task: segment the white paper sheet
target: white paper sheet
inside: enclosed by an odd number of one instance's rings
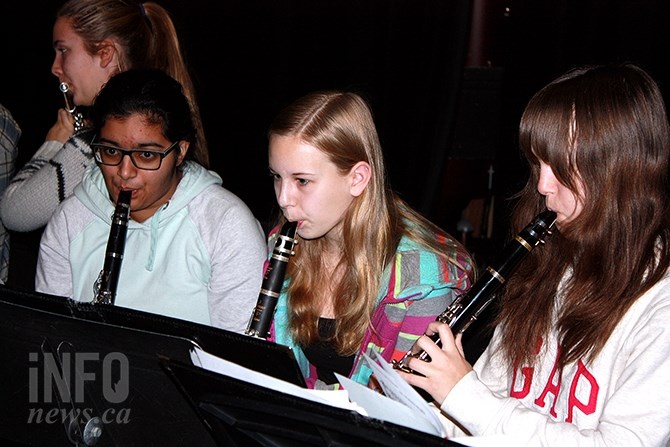
[[[210,354],[196,347],[191,350],[191,359],[193,364],[207,370],[231,377],[260,386],[278,391],[287,394],[327,405],[357,411],[360,409],[355,403],[350,402],[347,391],[345,390],[335,390],[324,393],[313,390],[306,389],[284,381],[252,370]]]
[[[437,432],[442,437],[446,436],[446,432],[444,427],[438,417],[431,409],[427,402],[404,380],[400,376],[385,359],[379,356],[377,352],[371,350],[370,355],[364,354],[364,357],[371,368],[385,395],[394,400],[403,404],[409,408],[414,415],[419,415],[431,424]]]
[[[368,416],[427,433],[436,436],[442,436],[439,429],[436,429],[433,424],[414,412],[405,405],[389,398],[354,381],[336,373],[335,375],[342,386],[348,391],[350,399],[354,401],[359,405],[364,408]]]

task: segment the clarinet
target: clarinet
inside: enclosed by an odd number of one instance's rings
[[[466,294],[459,296],[436,320],[449,325],[454,334],[462,333],[470,326],[495,298],[494,294],[498,289],[516,269],[521,261],[537,246],[544,241],[545,235],[549,235],[556,220],[556,212],[546,210],[538,215],[508,244],[504,248],[499,258],[486,268],[485,272],[472,286]],[[415,344],[399,361],[393,361],[394,368],[417,374],[408,366],[410,358],[417,358],[424,361],[430,361],[430,357]],[[429,336],[437,345],[441,346],[438,333]]]
[[[287,222],[282,227],[277,238],[269,264],[265,272],[260,292],[258,298],[256,306],[252,314],[248,327],[244,334],[258,338],[267,339],[274,312],[277,304],[278,298],[282,288],[288,262],[291,256],[295,254],[293,250],[294,246],[297,242],[295,235],[297,227],[297,222]]]
[[[106,253],[103,267],[94,285],[94,295],[93,304],[114,304],[119,277],[124,251],[130,211],[131,190],[122,190],[119,194],[115,210],[112,219],[111,227],[106,249]]]
[[[65,109],[70,113],[74,120],[74,132],[76,133],[83,129],[84,125],[84,118],[82,113],[77,111],[73,101],[72,95],[69,91],[69,85],[62,81],[59,85],[59,90],[63,93],[64,97],[65,105]]]

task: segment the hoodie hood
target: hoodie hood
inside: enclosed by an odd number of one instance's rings
[[[148,270],[152,270],[155,257],[155,249],[161,227],[167,224],[171,218],[186,208],[193,198],[200,194],[211,185],[222,185],[222,179],[215,173],[194,162],[186,161],[181,166],[183,175],[171,199],[154,213],[152,217],[141,223],[130,220],[128,226],[128,231],[138,230],[151,231],[151,249],[148,255],[146,266]],[[93,213],[101,220],[111,226],[111,219],[114,212],[115,205],[110,197],[101,171],[97,165],[93,164],[86,169],[82,182],[74,189],[74,195]]]
[[[131,221],[135,226],[152,225],[151,221],[157,220],[158,225],[171,217],[189,204],[191,200],[209,186],[222,184],[221,178],[215,173],[194,162],[186,161],[181,166],[183,175],[171,199],[156,212],[153,216],[142,223]],[[111,216],[114,210],[114,202],[110,197],[101,171],[97,165],[93,164],[86,169],[82,182],[75,188],[74,193],[84,205],[103,221],[111,222]]]

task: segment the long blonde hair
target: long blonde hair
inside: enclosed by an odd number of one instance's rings
[[[455,240],[413,210],[390,189],[385,168],[383,154],[371,112],[367,104],[359,95],[348,92],[329,91],[308,94],[285,108],[274,120],[269,130],[269,136],[298,136],[303,142],[323,151],[344,176],[357,162],[366,161],[371,167],[372,175],[365,192],[355,199],[345,215],[343,225],[342,257],[338,267],[343,273],[341,280],[334,288],[334,310],[338,325],[332,341],[342,356],[352,354],[359,348],[375,307],[383,271],[393,259],[401,236],[407,235],[438,254],[446,261],[467,272],[468,268],[458,264],[458,257],[470,259],[463,247]],[[314,296],[319,293],[319,285],[326,275],[326,268],[322,260],[325,243],[322,238],[301,242],[288,268],[287,275],[291,280],[289,288],[289,327],[297,344],[308,345],[318,339],[318,322],[321,306]]]

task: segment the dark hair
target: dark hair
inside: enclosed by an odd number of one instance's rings
[[[115,75],[110,79],[97,96],[90,112],[90,118],[94,132],[98,134],[108,118],[125,118],[138,114],[146,118],[150,123],[160,125],[164,136],[171,141],[183,140],[191,142],[186,158],[191,160],[197,144],[194,123],[189,103],[182,90],[181,86],[177,81],[160,70],[150,69],[137,70],[133,69]]]
[[[572,70],[550,83],[533,96],[522,116],[519,135],[521,148],[530,164],[530,179],[519,195],[513,224],[517,231],[546,206],[544,197],[538,193],[539,161],[548,164],[559,181],[573,192],[582,189],[583,207],[579,215],[556,231],[543,248],[535,251],[508,282],[500,318],[506,334],[502,346],[510,362],[534,360],[534,342],[546,336],[554,323],[560,335],[561,366],[581,358],[591,359],[598,354],[624,315],[637,299],[664,276],[670,265],[670,205],[668,197],[668,166],[670,154],[670,128],[662,95],[658,86],[644,70],[632,64],[590,66]],[[561,306],[555,306],[558,285],[563,285]],[[571,275],[561,284],[567,271]]]

